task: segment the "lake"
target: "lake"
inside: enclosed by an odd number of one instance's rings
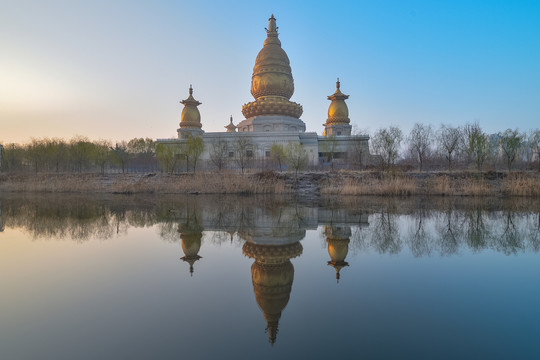
[[[117,196],[102,197],[31,195],[0,196],[0,359],[180,359],[366,358],[371,359],[538,359],[540,350],[540,201],[523,199],[426,198],[384,199],[371,197],[303,201],[294,198],[266,197],[167,196],[161,197]]]

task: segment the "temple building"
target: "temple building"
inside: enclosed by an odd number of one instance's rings
[[[275,17],[271,15],[266,32],[267,36],[261,49],[256,58],[251,83],[251,93],[255,100],[242,106],[242,113],[245,118],[235,125],[231,116],[229,124],[224,126],[227,131],[219,132],[205,132],[198,107],[201,103],[193,97],[193,88],[190,84],[188,98],[180,102],[184,105],[177,139],[158,139],[158,143],[171,146],[185,144],[190,137],[202,137],[205,148],[200,156],[200,163],[210,166],[213,158],[224,154],[231,161],[241,156],[259,160],[269,159],[271,154],[270,148],[275,144],[286,145],[290,143],[302,144],[308,157],[308,165],[315,166],[322,164],[329,159],[338,159],[344,163],[353,161],[357,164],[367,165],[373,161],[368,148],[369,135],[352,135],[348,108],[345,101],[349,96],[341,92],[339,78],[334,93],[327,98],[330,102],[327,119],[324,125],[323,135],[319,136],[316,132],[306,132],[306,125],[300,118],[303,112],[302,106],[290,100],[294,92],[294,82],[288,56],[281,46]]]

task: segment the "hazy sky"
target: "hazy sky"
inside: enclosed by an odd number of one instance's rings
[[[166,138],[176,136],[182,105],[178,102],[187,97],[189,84],[193,84],[195,98],[203,103],[200,107],[204,131],[223,131],[231,114],[236,124],[242,119],[241,106],[251,100],[250,83],[254,62],[266,36],[267,21],[272,12],[277,19],[282,46],[290,58],[296,90],[291,100],[303,105],[307,131],[322,132],[329,103],[326,97],[334,92],[336,77],[340,76],[342,92],[351,95],[348,104],[352,124],[371,133],[382,126],[397,125],[407,132],[415,122],[459,125],[476,121],[489,133],[511,128],[523,130],[540,127],[540,1],[473,1],[285,1],[152,1],[0,0],[0,142],[26,142],[32,137],[71,137],[78,134],[94,139],[127,140],[136,137]]]

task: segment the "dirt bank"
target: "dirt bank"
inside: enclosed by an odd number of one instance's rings
[[[42,174],[0,174],[0,192],[101,193],[133,194],[137,193],[160,194],[295,194],[302,197],[335,196],[344,195],[349,196],[360,195],[395,196],[428,195],[445,196],[517,196],[540,197],[540,172],[488,172],[484,173],[466,172],[395,173],[364,171],[307,172],[297,174],[266,171],[264,172],[243,174],[226,172],[220,173],[213,172],[190,174],[166,174],[158,173],[136,174]]]

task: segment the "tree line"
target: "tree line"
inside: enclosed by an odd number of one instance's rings
[[[101,172],[146,172],[161,171],[169,173],[186,172],[195,172],[197,168],[219,170],[231,169],[243,172],[249,168],[301,171],[309,166],[307,151],[302,144],[275,144],[269,149],[260,152],[248,134],[239,134],[233,142],[218,137],[205,143],[201,137],[191,137],[184,141],[176,143],[158,143],[148,138],[140,138],[114,143],[107,140],[92,141],[80,136],[67,140],[53,138],[33,139],[25,144],[7,144],[2,146],[0,168],[3,172]],[[337,141],[328,140],[318,155],[323,157],[317,168],[330,165],[334,169],[334,161],[339,167],[352,168],[378,167],[386,170],[398,166],[406,169],[431,170],[454,170],[475,169],[479,171],[509,169],[540,170],[540,128],[524,132],[510,129],[494,134],[488,134],[476,123],[459,126],[442,125],[437,129],[429,125],[416,123],[407,135],[397,126],[378,129],[370,138],[370,151],[373,156],[369,160],[359,140],[346,150],[337,148]],[[201,158],[205,150],[209,158],[203,162]]]
[[[430,125],[416,123],[408,134],[404,135],[402,130],[394,126],[377,130],[371,138],[371,149],[373,154],[377,155],[377,165],[387,169],[396,165],[402,165],[410,167],[417,167],[421,171],[426,169],[435,170],[453,170],[474,168],[479,171],[504,169],[511,170],[518,167],[523,170],[540,169],[540,129],[535,129],[524,132],[510,129],[494,134],[487,134],[477,122],[456,127],[448,125],[442,125],[436,130]]]
[[[68,140],[52,138],[34,139],[23,145],[14,143],[4,145],[2,149],[1,164],[2,171],[9,172],[74,172],[78,173],[94,171],[103,173],[107,171],[124,172],[139,172],[156,171],[158,167],[155,154],[156,150],[156,143],[150,138],[135,138],[127,142],[123,141],[113,144],[107,140],[91,141],[87,138],[78,136]]]

